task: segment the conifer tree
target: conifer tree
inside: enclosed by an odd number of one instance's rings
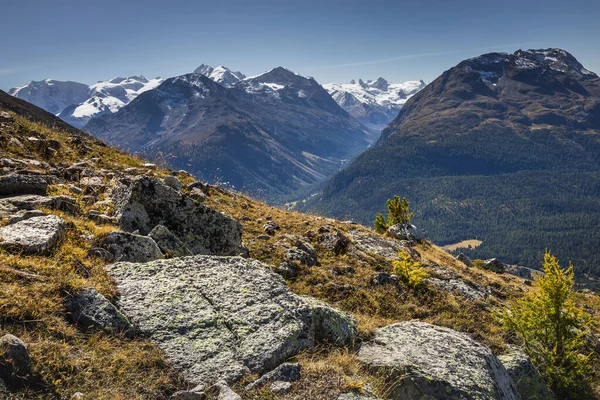
[[[545,275],[536,280],[537,291],[532,292],[529,296],[513,304],[513,307],[505,312],[504,317],[505,327],[516,335],[524,349],[548,381],[550,387],[559,398],[580,398],[589,389],[589,357],[585,354],[585,339],[589,331],[589,317],[576,306],[573,287],[573,265],[569,264],[566,269],[562,269],[554,256],[547,251],[544,256],[543,269]]]
[[[408,224],[414,215],[415,214],[409,212],[410,203],[405,197],[401,198],[396,195],[391,199],[387,199],[388,217],[387,222],[382,214],[380,213],[375,217],[374,228],[377,233],[385,233],[388,227],[398,224]]]

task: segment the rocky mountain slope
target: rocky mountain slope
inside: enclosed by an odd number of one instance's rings
[[[273,398],[292,399],[378,399],[463,398],[490,399],[551,398],[542,378],[522,350],[507,346],[512,338],[501,331],[496,314],[512,299],[534,290],[520,277],[507,274],[497,261],[472,263],[467,259],[457,260],[427,241],[380,235],[351,221],[344,222],[276,209],[243,195],[194,180],[188,172],[161,169],[110,147],[33,106],[0,91],[0,215],[0,394],[18,398],[239,399]],[[415,261],[428,273],[423,286],[416,289],[394,275],[391,262],[400,258]],[[581,293],[577,300],[600,322],[598,297]],[[596,337],[590,337],[592,359],[600,349]]]
[[[216,82],[221,84],[226,87],[232,87],[238,82],[246,78],[245,75],[238,71],[233,71],[223,66],[219,66],[215,68],[204,64],[203,64],[194,70],[194,73],[204,75],[208,77]]]
[[[600,260],[595,249],[600,245],[599,238],[593,233],[600,220],[600,134],[600,78],[583,67],[571,54],[559,49],[550,49],[488,54],[466,60],[451,68],[406,102],[399,115],[383,132],[376,145],[357,158],[352,165],[335,176],[326,186],[321,197],[311,204],[312,209],[341,218],[354,218],[366,224],[385,206],[385,200],[395,194],[407,197],[416,209],[415,223],[438,243],[448,244],[476,238],[484,242],[478,247],[464,250],[474,257],[498,256],[506,262],[536,268],[545,249],[550,247],[562,260],[573,260],[581,274],[599,275]]]
[[[373,139],[360,123],[346,113],[315,80],[303,77],[283,68],[277,68],[258,76],[244,79],[228,88],[198,73],[168,79],[155,89],[141,95],[117,113],[93,119],[84,128],[107,142],[157,161],[165,162],[174,168],[183,168],[211,183],[219,182],[228,184],[239,190],[267,199],[288,194],[304,186],[320,182],[340,168],[342,164],[364,150]]]
[[[323,86],[340,106],[366,126],[378,133],[394,119],[408,99],[426,86],[423,81],[389,82],[381,77],[374,81],[353,80],[348,83],[330,83]]]
[[[163,80],[159,78],[149,80],[142,76],[134,76],[125,78],[115,78],[108,81],[100,81],[90,86],[80,83],[68,81],[64,82],[49,79],[42,81],[32,81],[21,87],[10,89],[9,94],[29,102],[58,116],[63,120],[78,128],[82,127],[93,117],[115,112],[127,104],[138,95],[157,86]]]

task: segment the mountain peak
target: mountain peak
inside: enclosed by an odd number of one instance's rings
[[[205,64],[201,64],[198,68],[196,68],[193,72],[197,74],[201,74],[207,76],[208,76],[213,72],[214,68],[210,66]]]

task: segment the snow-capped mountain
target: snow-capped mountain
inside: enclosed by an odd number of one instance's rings
[[[238,82],[245,78],[245,75],[238,71],[233,71],[228,68],[223,66],[219,66],[215,68],[205,64],[201,64],[193,73],[205,75],[214,81],[224,86],[229,88],[234,86]]]
[[[348,83],[332,83],[323,85],[337,103],[353,116],[358,119],[367,127],[379,131],[385,127],[397,114],[407,100],[425,86],[424,81],[390,82],[381,77],[374,81],[353,80]]]
[[[37,82],[32,81],[21,87],[10,89],[9,94],[32,103],[58,116],[65,121],[78,128],[86,124],[92,117],[116,112],[140,94],[157,86],[161,83],[163,79],[157,78],[149,80],[141,75],[124,78],[115,78],[108,81],[101,81],[89,86],[81,83],[66,81],[58,81],[49,79]]]
[[[89,86],[81,83],[69,81],[58,81],[50,79],[40,81],[31,81],[23,86],[10,89],[8,93],[35,105],[51,113],[56,115],[70,105],[80,103],[84,101],[88,98]]]

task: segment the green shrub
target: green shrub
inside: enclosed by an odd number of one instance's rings
[[[402,280],[408,285],[412,287],[416,287],[422,284],[424,280],[429,277],[429,274],[425,271],[420,263],[414,260],[407,254],[400,252],[398,254],[399,260],[393,260],[392,264],[394,271],[399,277]]]
[[[374,227],[375,231],[379,233],[385,233],[388,227],[398,224],[408,224],[414,215],[415,214],[409,212],[410,203],[405,197],[401,198],[396,195],[391,199],[387,199],[388,217],[386,222],[383,214],[379,213],[375,218]]]

